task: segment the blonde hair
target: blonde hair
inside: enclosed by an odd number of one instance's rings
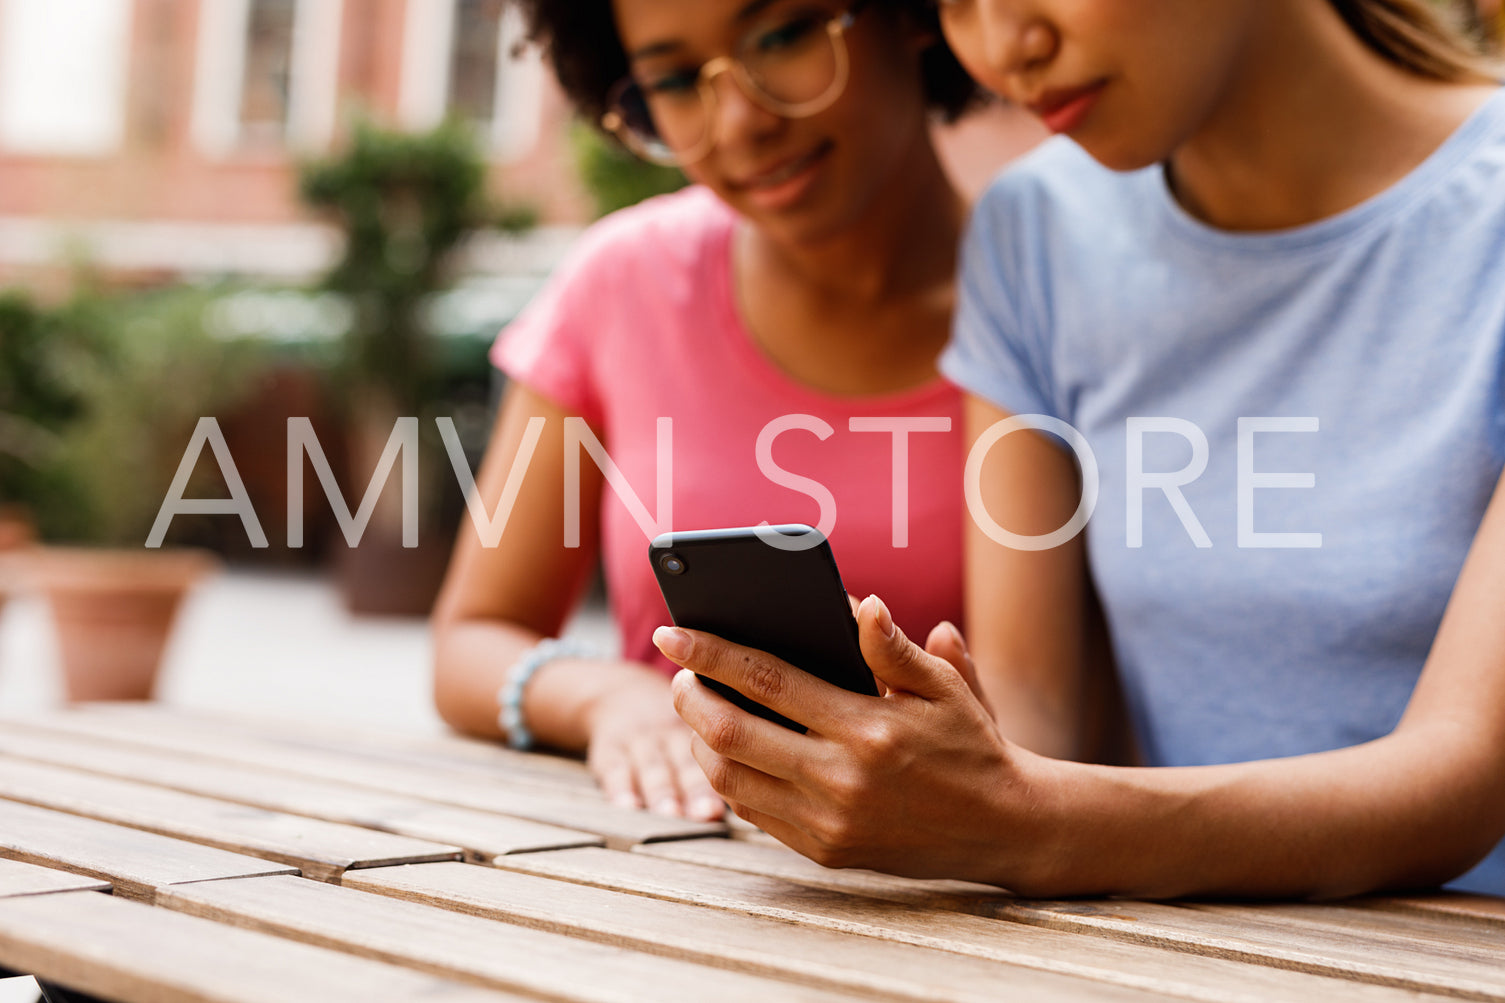
[[[1366,44],[1389,60],[1423,77],[1450,82],[1498,82],[1505,78],[1505,65],[1489,56],[1463,31],[1459,20],[1435,0],[1330,0],[1347,24]]]

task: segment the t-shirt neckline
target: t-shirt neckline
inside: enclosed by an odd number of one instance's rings
[[[714,327],[726,333],[730,349],[737,356],[745,371],[771,391],[807,402],[811,408],[845,407],[873,411],[884,409],[907,410],[954,392],[955,385],[943,374],[911,388],[876,394],[839,394],[819,389],[801,381],[780,368],[758,343],[741,312],[734,280],[735,239],[739,217],[729,211],[723,224],[713,236],[707,248],[711,293],[722,322]]]
[[[1505,122],[1505,87],[1500,88],[1471,113],[1469,117],[1413,170],[1386,189],[1348,209],[1312,223],[1271,231],[1230,231],[1210,225],[1191,214],[1174,197],[1163,165],[1149,169],[1156,208],[1170,231],[1201,247],[1240,253],[1269,253],[1321,247],[1342,239],[1377,222],[1399,214],[1445,179]]]

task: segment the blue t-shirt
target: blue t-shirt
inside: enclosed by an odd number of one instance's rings
[[[1051,141],[995,181],[975,210],[963,254],[959,309],[942,368],[956,383],[1015,414],[1043,414],[1066,422],[1083,435],[1100,472],[1100,498],[1086,530],[1090,569],[1106,610],[1131,713],[1147,757],[1156,765],[1213,764],[1312,753],[1374,740],[1396,726],[1419,675],[1465,556],[1505,464],[1505,96],[1499,91],[1415,171],[1385,192],[1338,216],[1290,230],[1251,234],[1213,230],[1176,204],[1159,168],[1113,174],[1065,139]],[[1505,894],[1504,844],[1455,886]]]

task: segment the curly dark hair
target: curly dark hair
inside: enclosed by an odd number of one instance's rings
[[[550,61],[561,86],[576,107],[590,122],[597,123],[605,112],[608,90],[629,71],[609,0],[511,0],[519,7],[527,24],[529,40],[541,46]],[[870,0],[873,6],[898,14],[932,34],[936,41],[922,55],[922,76],[927,102],[948,123],[983,100],[984,93],[961,66],[943,38],[934,0]]]

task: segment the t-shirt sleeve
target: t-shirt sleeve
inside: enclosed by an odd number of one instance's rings
[[[524,309],[503,330],[492,347],[490,361],[510,377],[571,413],[599,426],[603,413],[594,364],[607,316],[601,306],[612,301],[613,243],[588,231]]]
[[[1025,219],[1009,209],[1010,204],[997,183],[978,203],[969,222],[960,257],[957,300],[951,340],[939,363],[943,373],[959,386],[1013,414],[1042,414],[1064,419],[1053,403],[1047,351],[1036,325],[1030,325],[1020,305],[1027,302],[1026,277],[1016,248],[1022,244],[1016,229],[1025,225]]]

